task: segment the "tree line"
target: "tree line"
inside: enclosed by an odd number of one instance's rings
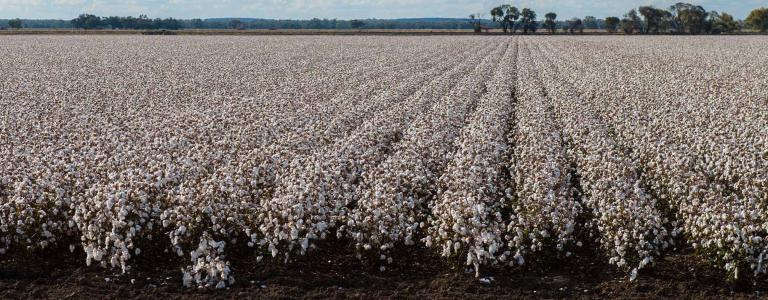
[[[564,21],[558,21],[556,12],[547,12],[541,22],[536,20],[536,12],[528,8],[519,9],[511,5],[501,5],[491,9],[490,14],[492,22],[506,33],[514,33],[520,29],[523,33],[536,32],[539,28],[554,34],[558,29],[570,33],[581,32],[585,29],[604,29],[610,32],[616,32],[620,30],[627,34],[651,34],[666,33],[689,34],[714,34],[735,32],[744,29],[752,29],[764,32],[768,31],[768,8],[760,8],[753,10],[745,20],[736,20],[731,14],[714,11],[708,11],[702,6],[679,2],[666,9],[649,6],[642,6],[632,9],[621,17],[611,16],[601,20],[589,15],[583,19],[579,18],[574,18]],[[469,16],[475,32],[479,32],[484,28],[479,21],[479,14],[473,14]]]
[[[7,22],[9,28],[61,28],[94,29],[128,29],[149,30],[164,29],[168,30],[183,29],[464,29],[473,28],[465,19],[440,18],[396,19],[392,20],[378,19],[354,20],[324,19],[315,18],[306,20],[282,20],[238,18],[189,19],[159,18],[150,18],[146,15],[122,17],[115,16],[103,17],[90,14],[83,14],[72,20],[0,20],[0,27]]]
[[[666,9],[650,6],[642,6],[632,9],[621,17],[611,16],[601,19],[591,16],[566,20],[557,20],[558,15],[553,12],[545,13],[543,19],[537,19],[537,13],[528,7],[520,9],[511,5],[501,5],[490,9],[490,19],[486,20],[479,14],[470,15],[468,19],[415,19],[381,20],[376,19],[356,20],[321,19],[299,20],[239,19],[234,18],[216,19],[198,19],[150,18],[146,15],[121,17],[117,16],[102,17],[90,14],[82,14],[70,21],[60,20],[24,20],[18,19],[6,20],[8,27],[14,29],[25,27],[30,28],[126,29],[151,30],[163,29],[167,30],[188,29],[473,29],[478,32],[483,29],[495,26],[502,29],[504,33],[516,33],[518,30],[525,34],[542,29],[554,34],[557,30],[571,33],[582,32],[586,29],[604,29],[610,32],[623,32],[627,34],[683,33],[690,34],[710,34],[727,33],[747,29],[752,29],[764,32],[768,31],[768,8],[759,8],[752,11],[745,20],[737,20],[727,12],[707,11],[703,6],[680,2]]]

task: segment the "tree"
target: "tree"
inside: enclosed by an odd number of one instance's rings
[[[156,19],[157,21],[156,27],[160,29],[177,30],[183,28],[182,24],[179,20],[172,18],[161,19]]]
[[[711,26],[710,33],[718,34],[719,33],[729,33],[738,30],[739,26],[738,22],[736,22],[732,15],[725,13],[719,13],[713,10],[710,14],[710,20]]]
[[[470,14],[469,17],[471,26],[472,26],[474,32],[476,33],[480,33],[482,29],[479,18],[474,14]]]
[[[108,26],[113,29],[119,29],[124,28],[123,22],[124,18],[116,16],[112,16],[104,18],[103,19],[102,21],[104,25]]]
[[[616,32],[621,20],[617,17],[607,17],[605,20],[605,24],[607,31],[612,33]]]
[[[666,31],[669,23],[671,21],[672,15],[670,12],[663,9],[654,8],[653,6],[640,6],[639,9],[639,13],[644,17],[645,21],[645,27],[644,32],[649,33],[658,33],[661,31]]]
[[[546,14],[545,13],[545,17],[544,28],[548,29],[551,33],[555,33],[556,28],[556,24],[557,25],[555,21],[557,17],[557,13],[550,12]]]
[[[231,19],[229,23],[229,28],[232,29],[240,30],[244,29],[244,23],[239,19]]]
[[[685,3],[678,3],[671,6],[670,11],[672,12],[673,26],[677,32],[682,33],[687,32],[693,34],[697,34],[706,31],[708,12],[701,6]]]
[[[659,10],[661,17],[659,24],[658,24],[660,32],[664,32],[668,33],[670,28],[672,28],[674,23],[674,19],[672,14],[670,11],[661,9]]]
[[[91,29],[98,28],[102,26],[102,21],[100,17],[90,14],[81,14],[76,18],[71,21],[74,28]]]
[[[8,23],[9,28],[14,29],[21,29],[22,27],[22,22],[20,19],[16,18],[16,19],[9,20]]]
[[[640,19],[636,10],[632,8],[628,13],[624,15],[624,18],[620,21],[620,25],[625,34],[632,34],[636,31],[641,29],[642,25]]]
[[[593,16],[586,16],[583,20],[584,26],[585,28],[590,29],[598,29],[599,25],[598,24],[597,18]]]
[[[500,29],[501,27],[506,34],[510,28],[514,31],[514,22],[520,17],[520,13],[517,7],[509,5],[502,5],[491,9],[490,13],[492,17],[492,22],[498,22]]]
[[[526,34],[530,31],[535,32],[538,26],[537,22],[535,21],[536,17],[536,13],[532,10],[527,8],[522,9],[521,17],[521,21],[523,29],[523,33]]]
[[[658,32],[659,23],[655,8],[651,6],[640,6],[638,9],[639,13],[644,17],[645,21],[645,32],[649,32],[653,31],[652,28],[656,28],[655,32]]]
[[[505,11],[504,21],[505,27],[511,29],[511,30],[513,34],[516,30],[514,25],[516,21],[520,18],[520,12],[518,8],[514,6],[507,6],[506,13]]]
[[[492,8],[490,12],[492,19],[493,22],[499,22],[499,27],[503,27],[504,18],[505,12],[503,6],[499,6],[497,7]],[[506,27],[504,30],[506,31]]]
[[[199,29],[206,28],[206,22],[201,19],[197,18],[190,20],[190,24],[192,28]]]
[[[573,18],[568,22],[569,24],[569,31],[572,35],[577,30],[581,33],[583,33],[583,22],[582,20],[577,18]]]
[[[138,29],[152,29],[153,25],[153,20],[149,19],[147,15],[141,14],[138,16],[139,17],[134,19],[135,22],[133,27],[131,28]]]
[[[620,26],[622,30],[625,34],[633,34],[635,29],[634,26],[633,22],[629,19],[627,18],[621,19]]]
[[[366,25],[365,24],[363,21],[355,19],[350,22],[350,26],[355,29],[359,29]]]
[[[746,26],[759,31],[764,32],[768,31],[768,8],[760,8],[752,11],[749,15],[745,20],[745,26]]]

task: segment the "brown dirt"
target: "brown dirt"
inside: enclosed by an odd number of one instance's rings
[[[154,298],[177,299],[226,299],[239,298],[302,299],[335,298],[344,299],[457,299],[542,298],[668,298],[720,299],[724,298],[753,299],[765,298],[768,292],[765,279],[758,285],[735,286],[724,282],[724,274],[687,250],[669,254],[653,267],[641,273],[637,281],[629,282],[625,274],[618,272],[595,257],[548,263],[551,267],[546,269],[512,270],[486,270],[480,277],[493,277],[491,284],[485,284],[457,263],[453,264],[419,249],[396,254],[401,260],[389,266],[386,272],[379,271],[377,261],[356,259],[350,247],[332,246],[295,259],[287,263],[267,261],[258,265],[247,250],[232,255],[232,261],[246,262],[233,266],[237,283],[225,290],[186,289],[182,287],[179,266],[183,262],[162,253],[149,254],[135,260],[133,270],[123,275],[97,266],[85,267],[83,256],[61,251],[55,251],[0,261],[0,299],[34,298],[39,299],[127,298],[138,299]]]

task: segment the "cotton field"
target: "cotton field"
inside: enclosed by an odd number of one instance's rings
[[[633,281],[661,262],[663,257],[686,245],[726,274],[725,280],[765,281],[768,270],[768,75],[768,39],[761,37],[726,37],[514,36],[463,37],[307,36],[280,37],[8,36],[0,41],[0,257],[68,250],[83,257],[83,263],[129,273],[137,257],[160,251],[178,256],[184,286],[222,288],[233,284],[238,276],[230,260],[233,249],[249,248],[255,263],[288,263],[296,256],[318,256],[318,248],[344,246],[383,271],[410,249],[421,248],[460,264],[478,276],[490,269],[521,273],[544,260],[567,261],[586,251],[595,252]]]

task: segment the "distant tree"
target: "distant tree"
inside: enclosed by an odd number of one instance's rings
[[[499,7],[495,7],[490,10],[490,14],[493,22],[497,22],[499,23],[499,27],[503,27],[504,18],[505,12],[503,6],[497,6]],[[505,30],[506,32],[506,27]]]
[[[658,33],[661,31],[665,31],[672,19],[672,13],[666,10],[662,9],[655,8],[652,6],[641,6],[639,9],[639,13],[644,17],[645,21],[645,27],[643,32],[650,33]]]
[[[102,21],[100,17],[90,14],[81,14],[76,18],[71,21],[74,28],[91,29],[98,28],[102,26]]]
[[[768,8],[760,8],[752,11],[749,15],[745,20],[745,26],[759,31],[764,32],[768,31]]]
[[[583,19],[584,27],[587,29],[598,29],[599,25],[598,24],[597,18],[593,16],[587,16]]]
[[[713,10],[710,14],[710,20],[711,26],[710,33],[716,34],[721,33],[730,33],[738,30],[739,26],[738,22],[734,19],[732,15],[725,13],[719,13]]]
[[[638,9],[640,15],[642,15],[645,20],[645,32],[652,32],[651,28],[656,28],[656,32],[658,32],[658,23],[659,23],[655,8],[651,6],[640,6]]]
[[[530,31],[535,33],[536,30],[538,26],[538,23],[534,20],[536,20],[536,13],[532,10],[528,8],[524,8],[522,11],[521,16],[521,21],[524,35],[525,34],[526,34]]]
[[[233,19],[229,21],[229,26],[227,26],[231,29],[234,29],[239,30],[244,29],[244,23],[239,19]]]
[[[480,33],[482,29],[479,18],[474,14],[470,14],[469,17],[470,21],[469,21],[475,33]]]
[[[521,14],[518,8],[514,6],[507,5],[504,18],[504,24],[506,28],[509,28],[513,34],[516,30],[514,25],[516,21],[520,18],[520,14]]]
[[[178,30],[183,28],[182,22],[178,20],[173,18],[167,18],[165,19],[156,19],[156,27],[159,29]]]
[[[121,20],[121,24],[122,28],[131,29],[137,29],[138,23],[138,19],[134,17],[130,16],[129,16],[127,17],[126,17]]]
[[[670,11],[661,9],[660,11],[661,17],[658,27],[659,31],[662,32],[668,33],[670,30],[670,28],[674,28],[674,19],[673,15]]]
[[[365,26],[365,24],[363,21],[355,19],[356,20],[351,20],[350,25],[351,27],[355,29],[359,29]]]
[[[635,9],[631,9],[628,13],[624,15],[624,18],[620,21],[620,25],[625,34],[632,34],[642,29],[642,23],[638,14]]]
[[[557,17],[557,14],[552,12],[548,12],[550,13],[545,14],[544,28],[546,28],[551,33],[555,33],[557,25],[556,21],[555,21]]]
[[[103,24],[108,27],[112,29],[119,29],[124,28],[123,21],[125,18],[120,17],[116,16],[110,16],[102,19]]]
[[[633,34],[635,29],[634,26],[633,22],[627,18],[623,18],[620,22],[620,26],[622,30],[625,34]]]
[[[195,18],[190,20],[190,26],[193,28],[197,29],[201,29],[206,28],[205,21],[199,18]]]
[[[132,28],[139,29],[153,29],[154,25],[154,21],[147,16],[148,15],[140,14],[135,20],[135,26]]]
[[[9,28],[14,29],[21,29],[22,27],[22,22],[20,19],[16,18],[16,19],[9,20],[8,23]]]
[[[520,13],[517,7],[509,5],[502,5],[491,9],[490,13],[492,17],[492,21],[498,23],[499,27],[503,29],[503,32],[507,33],[509,29],[512,29],[514,33],[514,22],[520,17]]]
[[[742,30],[748,28],[748,26],[746,24],[745,20],[738,20],[736,21],[738,25],[738,30]]]
[[[615,17],[607,17],[605,20],[605,24],[607,31],[612,33],[616,32],[621,20],[619,18]]]
[[[678,3],[671,6],[670,9],[674,20],[673,25],[677,32],[684,33],[698,34],[706,31],[708,14],[706,10],[702,6],[685,3]]]
[[[572,34],[576,32],[577,30],[579,33],[583,33],[583,22],[582,20],[577,18],[573,18],[568,22],[569,24],[569,32]]]

